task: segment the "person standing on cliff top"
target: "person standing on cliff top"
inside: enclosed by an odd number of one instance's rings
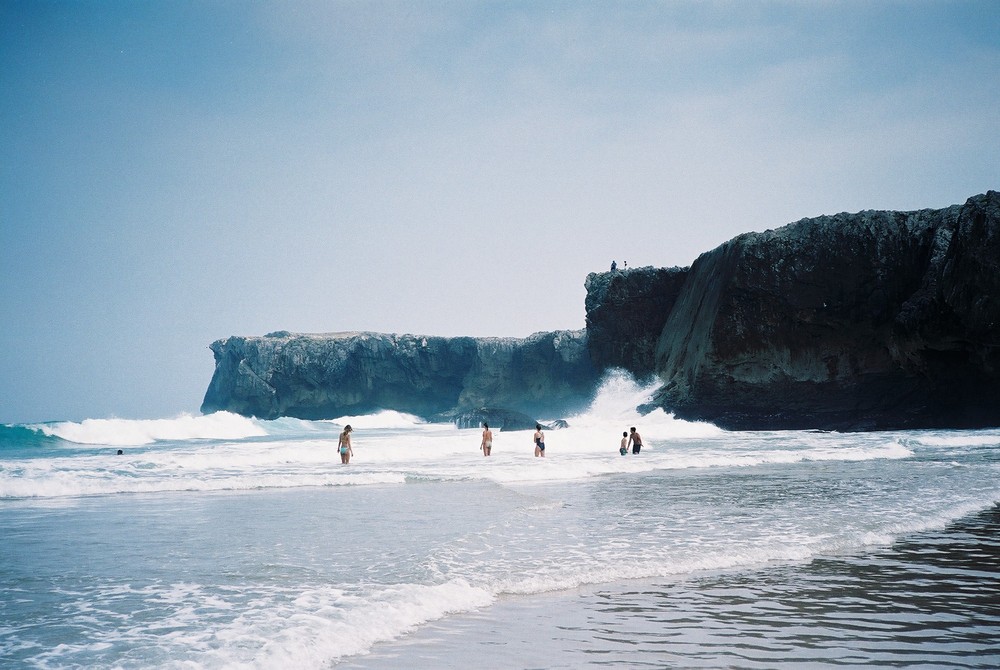
[[[483,422],[483,428],[484,428],[482,436],[481,449],[485,458],[491,455],[492,441],[492,432],[486,422]]]
[[[348,423],[340,435],[338,449],[341,456],[342,464],[348,464],[353,453],[350,435],[353,431],[352,427]]]
[[[545,457],[545,450],[544,435],[540,424],[536,424],[536,429],[533,438],[535,444],[534,457]]]
[[[631,427],[629,441],[632,446],[632,454],[639,454],[642,446],[642,440],[641,436],[637,431],[635,427]]]

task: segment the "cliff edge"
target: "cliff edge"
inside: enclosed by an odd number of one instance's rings
[[[696,259],[657,342],[655,369],[664,383],[656,401],[681,417],[710,421],[724,427],[740,429],[809,428],[848,430],[912,428],[968,428],[1000,425],[1000,193],[992,191],[946,209],[909,212],[869,211],[803,220],[775,230],[741,235]]]
[[[372,333],[294,334],[282,331],[259,337],[230,337],[211,344],[217,366],[200,411],[207,413],[222,410],[269,419],[285,416],[321,420],[389,408],[427,418],[489,406],[540,416],[557,415],[584,407],[595,384],[596,374],[587,352],[585,331],[540,333],[526,338],[454,338]]]
[[[612,368],[625,369],[639,379],[651,377],[656,373],[655,352],[659,338],[687,277],[688,268],[663,268],[643,267],[589,274],[585,280],[586,296],[585,303],[588,344],[593,364],[599,369]]]

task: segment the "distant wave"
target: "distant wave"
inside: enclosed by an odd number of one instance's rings
[[[380,429],[403,429],[425,424],[425,421],[416,416],[392,410],[383,410],[372,414],[341,417],[325,423],[332,423],[342,426],[350,424],[355,429],[365,429],[369,430]]]
[[[28,426],[4,424],[0,426],[0,451],[23,449],[31,449],[56,444],[61,441],[58,437],[45,434],[39,430]]]
[[[62,422],[31,425],[26,427],[76,444],[120,446],[131,446],[142,445],[164,440],[186,440],[203,439],[230,440],[266,436],[268,432],[258,421],[227,412],[218,412],[209,415],[197,416],[186,414],[170,419],[135,420],[123,419],[87,419],[81,422]]]

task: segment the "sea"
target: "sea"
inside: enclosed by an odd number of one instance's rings
[[[479,451],[481,430],[430,423],[391,410],[327,421],[259,420],[223,412],[153,420],[101,419],[0,426],[0,668],[262,668],[1000,668],[1000,429],[846,433],[807,431],[735,432],[636,410],[655,389],[617,371],[607,376],[586,412],[564,418],[569,427],[546,431],[546,457],[533,456],[532,431],[495,431],[492,456]],[[641,454],[619,455],[620,435],[634,425],[644,439]],[[352,424],[354,459],[345,466],[335,451],[339,432]]]

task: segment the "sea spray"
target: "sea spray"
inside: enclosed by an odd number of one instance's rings
[[[647,438],[667,439],[671,438],[723,436],[724,431],[708,423],[683,421],[659,408],[644,414],[638,408],[649,404],[660,385],[659,381],[640,385],[626,370],[609,370],[603,378],[588,409],[584,412],[568,419],[569,426],[579,428],[595,436],[619,437],[632,426],[641,427],[640,434]]]

